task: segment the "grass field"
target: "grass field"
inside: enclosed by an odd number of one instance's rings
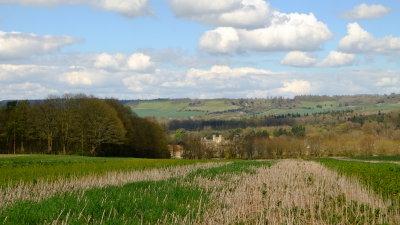
[[[73,156],[51,155],[0,155],[0,187],[17,184],[21,182],[30,183],[38,182],[40,180],[55,180],[61,177],[80,177],[88,175],[101,175],[111,171],[124,171],[152,169],[167,167],[180,166],[194,164],[198,162],[208,162],[206,161],[187,160],[167,159],[147,159],[125,158],[113,158],[93,157]]]
[[[189,106],[184,109],[187,110],[194,110],[211,113],[212,112],[221,112],[229,110],[241,108],[239,106],[233,105],[228,102],[225,100],[219,100],[215,99],[217,100],[208,100],[202,101],[202,104],[194,106]]]
[[[352,159],[364,160],[373,161],[400,161],[400,156],[372,156],[370,157],[352,157]]]
[[[139,170],[110,171],[104,175],[91,174],[74,179],[68,177],[0,189],[0,224],[394,224],[400,224],[400,209],[396,203],[399,173],[395,164],[377,164],[327,159],[311,161],[289,159],[272,161],[218,161],[198,163],[199,161],[183,161],[167,167],[159,167],[165,160],[156,160],[145,167],[138,166]],[[0,157],[9,159],[7,167],[15,165],[29,168],[47,160],[49,169],[63,162],[67,165],[74,164],[90,164],[97,160],[109,162],[123,162],[123,159],[113,159],[77,157],[33,156],[28,164],[29,156],[11,157]],[[140,164],[141,159],[126,159],[135,161]],[[380,183],[383,188],[379,188],[375,183]],[[375,174],[384,174],[380,178]]]
[[[169,101],[163,100],[155,100],[153,101],[144,101],[131,107],[134,112],[143,117],[149,116],[160,117],[175,118],[179,118],[195,116],[203,115],[207,113],[220,112],[239,108],[239,106],[232,105],[224,100],[201,100],[201,102],[195,105],[189,105],[193,102],[190,100]]]
[[[387,163],[384,161],[381,163],[373,163],[353,161],[345,161],[334,159],[321,159],[317,161],[330,168],[334,169],[343,174],[354,177],[358,179],[363,183],[369,187],[370,187],[376,192],[394,201],[398,205],[400,202],[400,164]],[[383,160],[394,159],[399,159],[399,157],[365,157],[361,159],[371,161],[369,160],[385,159]]]
[[[240,109],[240,106],[231,104],[230,100],[219,99],[199,100],[181,99],[179,100],[161,100],[141,101],[139,104],[131,105],[132,110],[142,117],[150,116],[172,118],[184,118],[201,116],[202,118],[213,119],[225,119],[241,117],[251,117],[255,115],[259,116],[270,115],[297,114],[303,115],[308,114],[312,114],[324,112],[349,110],[360,111],[377,111],[396,110],[400,109],[400,104],[376,104],[372,103],[368,105],[354,106],[339,106],[339,103],[335,101],[301,101],[293,108],[283,107],[279,108],[273,107],[266,107],[259,109],[255,106],[246,108],[246,112],[230,112],[227,110]],[[211,114],[215,112],[224,112],[217,115]]]
[[[190,111],[186,111],[184,110],[188,105],[190,101],[185,101],[183,100],[175,102],[173,101],[159,101],[153,100],[155,101],[143,101],[138,104],[131,107],[133,111],[142,117],[152,116],[157,117],[162,117],[175,118],[195,116],[203,114],[202,112]]]

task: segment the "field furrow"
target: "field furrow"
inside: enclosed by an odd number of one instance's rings
[[[320,162],[295,159],[286,160],[242,161],[198,164],[141,171],[110,172],[105,175],[98,175],[48,182],[41,181],[35,184],[26,184],[1,189],[0,224],[177,224],[197,224],[201,225],[226,224],[318,224],[368,225],[381,224],[395,225],[400,224],[400,212],[394,198],[386,198],[372,186],[357,177],[349,176],[339,170],[349,163],[360,163],[325,159]],[[377,164],[363,163],[368,166]],[[385,167],[390,164],[381,164]]]
[[[224,186],[222,190],[214,188],[215,192],[211,194],[218,204],[206,212],[203,220],[198,224],[385,224],[399,224],[399,215],[389,210],[391,201],[384,201],[372,191],[364,187],[357,180],[347,178],[315,162],[295,160],[282,160],[270,168],[262,167],[257,169],[257,173],[241,179],[232,179],[240,182],[232,182]],[[201,181],[211,187],[211,181]]]
[[[110,186],[120,186],[129,183],[143,181],[152,181],[165,180],[171,178],[184,176],[199,169],[204,169],[221,166],[227,163],[199,163],[199,164],[183,166],[172,167],[139,171],[119,171],[109,172],[104,175],[94,175],[83,177],[68,178],[51,181],[42,180],[36,183],[21,183],[20,185],[7,187],[0,189],[0,208],[7,206],[17,201],[24,200],[28,200],[39,201],[55,195],[69,192],[84,191],[89,189]]]

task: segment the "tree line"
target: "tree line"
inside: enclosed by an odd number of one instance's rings
[[[295,120],[293,118],[297,117],[293,114],[294,115],[290,114],[286,115],[277,115],[265,116],[261,118],[246,118],[238,120],[219,120],[215,119],[209,120],[172,120],[168,122],[168,130],[172,131],[181,128],[188,130],[201,130],[206,128],[210,128],[216,130],[222,130],[242,128],[251,127],[276,126],[282,126],[286,125],[288,126],[292,126],[295,124]]]
[[[97,156],[124,156],[158,158],[169,157],[166,134],[160,125],[153,121],[139,117],[128,107],[121,104],[115,99],[102,99],[81,94],[66,94],[62,96],[51,96],[44,100],[31,102],[27,101],[10,101],[0,107],[0,153],[35,153],[58,154],[73,154]]]

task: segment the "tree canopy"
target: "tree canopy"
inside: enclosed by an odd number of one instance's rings
[[[164,158],[169,156],[165,132],[159,124],[144,118],[140,118],[127,107],[121,104],[116,99],[101,99],[80,94],[76,95],[67,94],[62,96],[51,96],[42,101],[36,101],[31,104],[27,101],[12,101],[0,107],[0,153],[37,153],[60,154],[76,154],[98,156],[129,156],[155,158]]]

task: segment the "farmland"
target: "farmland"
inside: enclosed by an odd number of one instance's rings
[[[4,168],[24,168],[34,170],[40,166],[47,167],[48,176],[53,179],[43,179],[36,177],[34,182],[28,180],[1,188],[0,223],[5,224],[235,224],[400,224],[400,214],[398,202],[400,165],[385,163],[371,163],[325,159],[311,160],[287,159],[254,161],[248,160],[236,161],[156,160],[109,158],[93,158],[73,156],[25,156],[16,157],[2,156],[0,163],[1,175]],[[79,165],[84,171],[94,166],[91,171],[69,175],[60,172],[56,177],[51,171],[61,165],[66,166],[62,169],[68,170],[70,165]],[[9,180],[18,180],[18,174],[9,174]],[[93,165],[101,165],[107,168],[100,172],[95,171],[100,168]]]
[[[399,96],[397,95],[384,96],[378,95],[358,95],[353,96],[335,96],[331,97],[325,96],[297,96],[292,99],[276,98],[262,99],[167,99],[130,101],[128,100],[123,103],[130,106],[134,112],[143,117],[172,118],[179,119],[189,118],[210,119],[230,119],[245,118],[257,116],[264,116],[294,114],[305,115],[335,111],[345,111],[350,110],[360,112],[370,112],[396,110],[400,109]]]
[[[21,182],[28,183],[38,182],[40,180],[56,180],[60,178],[77,177],[82,177],[88,175],[103,175],[110,171],[125,171],[138,170],[153,169],[194,164],[199,161],[193,160],[156,159],[115,158],[97,157],[67,156],[57,155],[19,155],[15,156],[11,155],[0,155],[0,187],[17,184]],[[200,162],[207,162],[203,160]]]

